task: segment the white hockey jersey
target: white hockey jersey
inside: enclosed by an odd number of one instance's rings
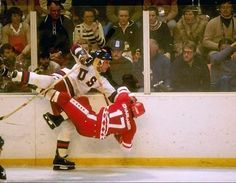
[[[114,87],[111,85],[107,79],[99,74],[95,74],[97,72],[92,65],[88,66],[87,66],[80,64],[76,64],[71,68],[73,69],[64,68],[57,72],[51,75],[55,78],[55,79],[60,78],[63,76],[63,71],[66,75],[70,70],[74,70],[74,71],[70,73],[68,77],[69,81],[65,80],[66,86],[68,91],[71,91],[70,87],[73,86],[72,87],[74,94],[76,97],[80,95],[86,94],[91,88],[96,89],[102,93],[104,93],[107,97],[111,96],[112,93],[116,91]],[[71,86],[70,85],[71,82]]]
[[[57,80],[61,78],[68,73],[71,72],[64,80],[64,82],[59,82],[62,83],[66,86],[64,86],[68,92],[72,97],[77,96],[83,95],[93,88],[97,90],[106,95],[106,97],[110,97],[114,92],[116,92],[115,88],[111,85],[107,79],[99,74],[97,72],[92,65],[88,66],[87,66],[80,64],[76,64],[71,68],[73,69],[64,68],[50,75],[43,75],[37,74],[33,72],[18,72],[17,77],[12,80],[17,81],[24,83],[35,85],[40,88],[47,88],[53,83]]]

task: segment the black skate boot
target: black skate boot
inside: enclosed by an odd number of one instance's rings
[[[53,170],[66,170],[64,171],[68,170],[72,170],[75,169],[75,163],[67,160],[66,158],[67,156],[63,158],[58,155],[56,155],[53,161]]]
[[[59,116],[53,115],[48,112],[44,114],[43,113],[43,117],[51,129],[55,129],[54,128],[59,126],[64,120],[62,116],[60,114]]]
[[[0,165],[0,183],[1,181],[2,180],[6,180],[6,172],[4,168]]]

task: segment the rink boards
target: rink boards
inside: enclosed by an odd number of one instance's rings
[[[135,94],[139,100],[143,102],[146,108],[146,114],[137,120],[138,129],[134,141],[133,149],[128,153],[122,151],[112,136],[104,140],[93,139],[80,136],[74,131],[72,136],[72,140],[70,146],[70,157],[81,165],[108,165],[161,166],[189,166],[236,167],[236,126],[235,122],[236,116],[236,95],[233,93],[154,93],[150,95],[145,95],[142,93]],[[50,111],[49,102],[42,98],[37,98],[28,105],[7,119],[0,122],[0,135],[5,139],[5,143],[0,162],[6,165],[50,165],[54,156],[56,144],[57,135],[60,129],[51,130],[44,121],[42,117],[43,112]],[[10,112],[32,97],[32,95],[0,95],[0,116],[4,115]],[[96,110],[106,105],[102,95],[90,95],[90,101]]]

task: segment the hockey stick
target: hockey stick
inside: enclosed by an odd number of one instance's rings
[[[104,98],[106,102],[106,105],[109,106],[109,102],[107,98],[104,93],[102,93]]]
[[[0,117],[0,121],[4,119],[6,119],[11,116],[18,111],[27,105],[32,101],[39,96],[44,94],[46,92],[51,89],[57,84],[63,80],[70,74],[78,68],[79,65],[77,65],[77,67],[76,67],[71,70],[61,78],[56,80],[47,88],[38,93],[32,97],[26,102],[21,105],[11,112],[7,114]]]

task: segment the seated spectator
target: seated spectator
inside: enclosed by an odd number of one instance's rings
[[[150,39],[150,56],[151,82],[151,86],[154,91],[171,91],[170,80],[170,59],[167,57],[162,53],[158,43],[155,39]]]
[[[130,60],[133,61],[133,56],[136,52],[141,50],[142,40],[142,32],[138,27],[136,23],[130,19],[129,12],[129,11],[127,8],[121,7],[120,8],[118,11],[118,19],[119,17],[118,23],[114,24],[110,30],[109,30],[107,35],[106,38],[107,42],[108,42],[113,39],[123,40],[125,46],[123,56],[124,56]]]
[[[107,24],[104,28],[105,35],[107,35],[108,32],[112,25],[117,24],[118,20],[119,20],[118,15],[118,10],[123,7],[127,9],[128,9],[130,16],[130,20],[131,20],[137,23],[138,27],[140,28],[142,24],[142,12],[143,0],[128,0],[130,1],[124,0],[108,0],[108,4],[106,7],[106,16],[108,20]]]
[[[27,57],[30,57],[30,29],[28,24],[24,22],[22,22],[22,18],[23,14],[20,8],[16,7],[11,7],[7,12],[8,23],[2,28],[2,44],[8,43],[12,46],[14,47],[15,51],[17,51],[19,53],[17,57],[18,57],[17,60],[24,60],[26,56]]]
[[[215,52],[210,55],[211,67],[211,76],[212,80],[211,82],[213,89],[213,91],[236,91],[236,42],[232,43],[232,39],[224,38],[219,41],[219,52]]]
[[[84,8],[86,8],[89,4],[89,6],[94,8],[96,13],[97,20],[102,24],[102,25],[104,29],[104,25],[105,27],[108,21],[106,14],[106,7],[108,3],[109,0],[86,0],[80,1],[76,0],[72,0],[72,15],[74,24],[77,25],[79,24],[83,21],[82,18],[81,12],[82,13]]]
[[[43,52],[39,54],[38,59],[38,63],[39,63],[37,68],[34,70],[33,71],[34,72],[38,74],[50,75],[50,74],[54,73],[58,70],[60,69],[60,65],[57,63],[51,60],[50,61],[50,57],[48,53],[47,52],[43,53]],[[29,68],[29,71],[32,71],[32,70],[33,69]]]
[[[115,82],[118,87],[124,85],[128,87],[132,92],[136,91],[138,87],[138,83],[137,79],[135,79],[133,72],[133,65],[131,61],[126,58],[122,56],[122,55],[124,48],[124,42],[120,40],[112,40],[109,45],[110,49],[111,47],[111,52],[112,60],[110,64],[110,70],[113,81]]]
[[[2,58],[3,58],[5,62],[4,64],[7,66],[9,66],[10,69],[16,69],[21,71],[26,70],[27,70],[30,64],[29,61],[19,60],[17,60],[18,56],[17,55],[18,53],[13,46],[12,46],[8,43],[6,43],[2,45],[0,49],[0,53]]]
[[[138,90],[136,91],[140,92],[143,92],[144,86],[144,79],[143,70],[144,72],[143,58],[141,57],[137,58],[139,59],[134,59],[133,62],[133,73],[135,78],[137,79],[138,83]],[[141,56],[141,53],[140,54]]]
[[[176,27],[175,27],[173,32],[174,38],[174,48],[176,56],[180,55],[182,51],[182,45],[184,42],[189,40],[194,42],[197,46],[197,52],[201,54],[203,54],[202,41],[204,33],[207,23],[207,21],[203,19],[199,18],[198,11],[198,9],[194,6],[193,6],[189,5],[191,6],[186,6],[184,10],[183,11],[183,15],[177,23]]]
[[[235,39],[236,31],[235,27],[236,23],[236,19],[233,15],[233,5],[231,1],[232,0],[221,0],[219,6],[219,11],[220,15],[210,20],[207,25],[205,31],[203,39],[203,45],[207,50],[207,54],[211,53],[213,51],[218,51],[218,45],[219,41],[223,38],[226,38]]]
[[[94,52],[99,49],[101,49],[104,45],[105,47],[105,39],[104,35],[103,28],[100,22],[97,21],[95,9],[91,7],[92,8],[88,7],[83,10],[82,16],[83,22],[80,24],[75,26],[74,33],[74,43],[79,43],[84,40],[87,41],[92,52]]]
[[[17,56],[17,53],[14,48],[10,44],[6,43],[5,45],[4,43],[0,49],[0,56],[1,60],[0,65],[2,65],[2,64],[8,67],[10,71],[11,70],[17,70],[15,69],[22,71],[27,70],[27,69],[29,65],[24,64],[29,62],[19,61],[16,60]],[[25,85],[19,84],[17,84],[11,81],[10,79],[6,78],[1,78],[0,85],[1,85],[0,87],[2,92],[30,92],[30,88],[29,90]]]
[[[130,16],[130,20],[134,21],[135,22],[140,22],[142,17],[142,4],[143,4],[141,0],[128,0],[130,1],[124,0],[108,0],[108,6],[106,6],[106,15],[109,21],[113,24],[117,24],[119,20],[118,14],[118,10],[123,7],[122,6],[128,9]]]
[[[21,9],[22,13],[22,21],[28,24],[30,24],[30,20],[29,13],[31,9],[31,1],[27,0],[6,0],[7,5],[6,3],[8,9],[12,8],[13,7],[17,7]]]
[[[38,34],[39,38],[39,52],[48,52],[50,55],[50,59],[56,62],[62,67],[66,67],[68,63],[70,55],[70,48],[72,44],[72,40],[74,27],[72,20],[68,19],[68,18],[61,14],[61,10],[62,6],[59,0],[48,0],[48,15],[41,20],[39,20]]]
[[[217,16],[218,16],[218,12],[217,7],[218,0],[184,0],[177,0],[177,3],[179,12],[176,19],[179,20],[181,17],[186,6],[195,6],[198,10],[199,17],[207,21],[208,21],[213,18]]]
[[[171,58],[172,48],[172,37],[169,28],[166,23],[159,20],[158,17],[158,12],[156,8],[156,7],[153,6],[148,8],[149,12],[150,30],[150,38],[155,39],[158,43],[160,51],[164,54],[168,55],[169,58]]]
[[[144,0],[144,9],[148,9],[151,6],[156,6],[159,12],[159,16],[161,19],[161,21],[166,22],[171,32],[172,32],[173,28],[176,26],[176,22],[175,17],[177,16],[178,12],[177,0]]]
[[[171,68],[171,84],[173,88],[173,91],[180,92],[198,92],[209,91],[210,83],[210,75],[208,67],[206,62],[201,55],[197,54],[196,51],[196,45],[195,43],[191,41],[186,41],[188,42],[183,43],[183,47],[182,54],[177,57],[172,63]]]
[[[150,39],[150,76],[151,82],[150,80],[151,87],[151,91],[156,92],[168,92],[172,91],[172,89],[170,81],[170,70],[171,62],[169,58],[165,55],[163,53],[159,46],[158,42],[154,39]],[[137,78],[139,86],[138,91],[139,92],[143,92],[144,88],[144,77],[143,72],[144,70],[143,61],[144,60],[140,59],[138,61],[134,62],[133,63],[134,73],[134,77]]]
[[[35,7],[34,7],[38,15],[44,17],[48,14],[47,7],[47,1],[49,0],[35,0]],[[72,18],[71,8],[72,8],[71,0],[57,0],[61,2],[62,8],[61,14],[70,19]]]

